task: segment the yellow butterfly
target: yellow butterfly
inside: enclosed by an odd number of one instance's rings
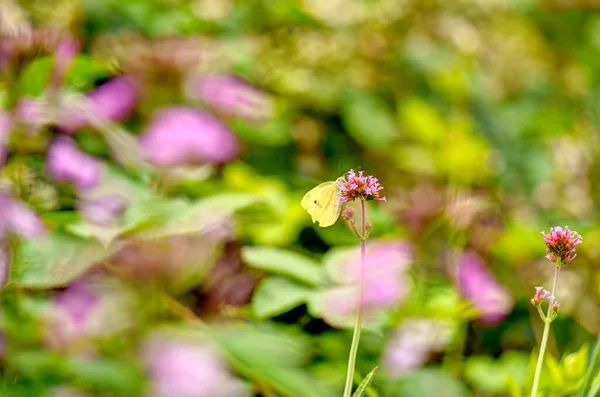
[[[338,186],[336,181],[328,181],[320,184],[306,193],[301,202],[302,207],[311,215],[313,222],[319,222],[319,227],[328,227],[334,224],[339,217],[342,204]]]

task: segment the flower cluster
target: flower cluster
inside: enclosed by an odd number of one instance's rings
[[[364,311],[363,322],[373,324],[380,320],[384,310],[398,304],[406,297],[410,290],[410,283],[406,274],[413,257],[413,246],[401,240],[371,240],[367,246],[366,267],[361,270],[360,251],[359,247],[334,249],[326,255],[324,260],[327,271],[334,285],[324,291],[320,298],[322,315],[323,319],[330,325],[342,327],[352,327],[356,311],[360,306]],[[359,297],[359,289],[361,285],[363,294]]]
[[[554,320],[558,314],[560,304],[550,292],[550,291],[543,289],[543,287],[535,287],[536,292],[534,296],[530,301],[538,310],[539,314],[543,321],[547,321],[550,322]],[[548,299],[549,303],[550,312],[548,317],[544,314],[541,306],[545,299]]]
[[[542,287],[535,287],[536,291],[534,297],[530,300],[533,305],[536,306],[542,302],[549,297],[553,299],[550,292]]]
[[[550,229],[550,233],[548,234],[541,232],[544,238],[544,241],[547,247],[546,251],[548,252],[545,258],[557,263],[557,265],[567,264],[573,261],[577,255],[575,253],[575,246],[582,242],[581,236],[575,231],[570,231],[567,225],[564,229],[558,226]]]
[[[381,200],[385,201],[386,197],[380,197],[379,193],[383,188],[379,183],[377,178],[372,176],[364,176],[362,170],[357,174],[354,170],[350,170],[347,174],[337,179],[337,183],[340,190],[340,195],[342,200],[342,204],[353,201],[356,199],[369,200]]]
[[[514,301],[508,289],[498,282],[481,257],[473,251],[466,250],[462,252],[451,253],[449,258],[450,262],[452,279],[459,289],[464,297],[471,302],[473,306],[478,312],[479,321],[484,324],[496,324],[506,317],[511,311],[514,305]]]

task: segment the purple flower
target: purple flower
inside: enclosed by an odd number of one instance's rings
[[[564,230],[560,227],[557,226],[550,229],[550,233],[548,234],[541,232],[547,247],[546,251],[548,252],[546,258],[560,265],[567,264],[573,261],[577,255],[575,253],[575,247],[582,242],[582,237],[575,231],[571,231],[566,225]]]
[[[46,232],[45,226],[36,213],[25,204],[13,198],[0,194],[0,225],[2,233],[10,232],[15,234],[22,238],[34,238],[43,236]]]
[[[62,130],[69,132],[94,124],[94,120],[91,120],[91,117],[101,120],[119,121],[123,119],[131,113],[138,101],[138,96],[137,87],[133,79],[128,76],[117,76],[98,87],[86,96],[81,104],[81,99],[74,102],[65,101],[58,115],[59,125]],[[82,112],[82,108],[85,108],[89,114]]]
[[[550,296],[550,292],[546,290],[541,287],[535,287],[536,292],[534,296],[531,300],[531,302],[534,306],[541,303],[543,301]]]
[[[402,323],[396,330],[388,342],[382,357],[382,364],[385,371],[394,377],[401,377],[424,365],[427,361],[431,353],[442,351],[448,343],[451,335],[451,330],[445,322],[438,320],[422,318],[409,318]]]
[[[59,294],[56,300],[56,304],[60,307],[64,316],[65,326],[72,329],[77,332],[82,332],[84,328],[89,315],[91,311],[99,302],[99,298],[85,282],[76,282],[67,288]]]
[[[136,302],[134,294],[123,284],[119,281],[110,277],[96,274],[85,276],[79,279],[53,297],[47,309],[45,320],[47,325],[46,340],[51,346],[64,347],[72,345],[76,342],[85,338],[110,335],[120,331],[129,326],[135,321]]]
[[[226,126],[213,116],[204,112],[184,107],[170,107],[162,110],[155,116],[151,124],[140,138],[142,149],[147,159],[152,163],[158,166],[174,166],[212,162],[225,162],[231,160],[238,154],[239,146],[236,136],[228,130]]]
[[[4,165],[7,159],[8,153],[8,147],[7,149],[8,139],[9,135],[12,129],[12,121],[9,112],[0,111],[0,166]]]
[[[68,69],[76,55],[79,51],[81,46],[79,40],[71,36],[65,36],[59,41],[54,54],[55,62],[50,82],[50,86],[54,88],[58,88],[62,82],[63,79],[68,70]]]
[[[337,179],[337,183],[340,189],[340,194],[342,199],[342,203],[350,202],[356,199],[367,200],[381,200],[386,201],[385,197],[379,197],[379,193],[383,188],[379,183],[377,178],[370,176],[364,176],[361,170],[357,175],[354,170],[350,170],[347,174]]]
[[[63,136],[58,138],[51,144],[47,154],[47,171],[49,175],[57,181],[73,183],[78,189],[85,190],[95,187],[99,183],[103,167],[100,160],[84,153],[79,150],[75,142],[71,139]]]
[[[186,338],[186,339],[163,335],[153,335],[144,345],[142,355],[150,379],[152,383],[149,397],[242,397],[248,395],[241,382],[232,376],[229,372],[220,356],[206,341],[199,338]]]
[[[479,312],[479,318],[482,323],[489,324],[495,323],[503,319],[512,309],[514,302],[511,295],[506,288],[497,283],[493,275],[487,268],[480,257],[473,252],[466,251],[454,255],[452,263],[453,268],[452,277],[466,299],[468,299]]]
[[[367,250],[366,269],[361,276],[360,252],[359,248],[333,250],[325,259],[327,269],[331,279],[338,285],[325,291],[322,298],[323,310],[323,318],[332,325],[341,326],[349,325],[360,304],[364,310],[367,323],[376,318],[382,310],[397,304],[406,296],[407,290],[405,272],[412,259],[412,248],[406,243],[399,241],[370,241]],[[363,289],[362,300],[358,300],[361,281]]]
[[[19,100],[15,108],[15,117],[18,123],[22,124],[25,128],[26,132],[32,135],[39,131],[41,127],[50,122],[46,108],[46,101],[32,97],[21,97]]]
[[[270,100],[263,92],[251,86],[236,76],[228,75],[221,75],[205,76],[195,75],[190,80],[186,88],[187,95],[193,99],[201,100],[216,110],[228,115],[234,115],[254,120],[263,120],[268,118],[272,112],[272,108]]]
[[[78,203],[78,211],[86,220],[92,223],[100,225],[109,225],[114,224],[123,213],[128,205],[128,201],[124,197],[116,195],[108,195],[103,197],[86,199],[87,198],[81,198]]]

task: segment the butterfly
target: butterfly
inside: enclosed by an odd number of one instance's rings
[[[313,222],[319,222],[319,227],[328,227],[334,224],[337,220],[340,214],[342,204],[338,186],[336,181],[329,181],[320,184],[306,193],[301,202],[302,207],[311,215]]]

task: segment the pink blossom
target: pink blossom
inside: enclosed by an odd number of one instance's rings
[[[148,397],[241,397],[249,395],[239,380],[233,377],[216,351],[209,345],[208,341],[198,338],[186,338],[155,334],[144,344],[142,355],[152,385]]]
[[[63,136],[58,138],[51,144],[47,154],[47,171],[50,176],[57,181],[73,183],[79,189],[85,190],[95,187],[99,182],[103,168],[100,160],[92,156],[86,154],[79,150],[75,142],[71,139]]]
[[[238,77],[231,75],[214,75],[210,76],[194,75],[189,81],[185,91],[190,98],[201,100],[216,110],[229,115],[235,115],[254,120],[263,120],[269,117],[272,112],[270,99],[261,91],[253,87]]]
[[[98,274],[84,276],[53,296],[47,308],[45,320],[46,324],[46,342],[51,346],[64,348],[73,345],[78,341],[91,337],[97,337],[111,335],[121,331],[134,323],[137,305],[136,297],[125,284],[111,277]]]
[[[71,64],[80,49],[81,45],[78,39],[72,36],[65,36],[59,41],[54,54],[55,61],[50,82],[50,87],[57,88],[59,87]]]
[[[536,292],[534,296],[531,300],[532,305],[537,305],[550,296],[550,292],[546,290],[541,287],[535,287]]]
[[[114,224],[127,208],[128,202],[125,198],[117,195],[108,195],[102,197],[89,199],[81,198],[77,205],[79,213],[89,222],[100,225],[109,225]]]
[[[15,109],[15,116],[17,121],[25,127],[26,132],[32,135],[36,133],[46,124],[50,122],[46,109],[46,102],[43,100],[27,96],[19,99]]]
[[[228,130],[226,126],[213,116],[207,113],[193,109],[180,106],[162,109],[154,118],[149,126],[140,138],[142,149],[147,159],[152,163],[158,166],[174,166],[212,162],[225,162],[231,160],[238,154],[239,146],[236,136]]]
[[[577,255],[575,253],[575,247],[582,242],[582,237],[575,231],[571,231],[566,225],[564,230],[560,227],[557,226],[550,229],[550,233],[548,234],[541,232],[547,247],[546,251],[548,252],[546,258],[558,264],[556,265],[567,264],[573,261]]]
[[[58,117],[58,123],[62,130],[68,132],[72,132],[76,130],[94,124],[90,117],[94,117],[99,120],[103,120],[118,121],[122,120],[132,112],[138,100],[137,85],[131,77],[122,75],[112,78],[107,82],[99,86],[86,96],[74,102],[65,101],[63,106],[60,110]],[[84,107],[89,114],[82,111]]]
[[[9,232],[14,233],[22,238],[34,238],[42,236],[47,232],[43,223],[35,212],[25,204],[13,198],[4,195],[0,195],[0,225],[2,233]]]
[[[508,315],[512,309],[514,301],[508,290],[497,282],[492,273],[488,270],[483,261],[476,253],[469,251],[463,251],[465,252],[452,254],[452,278],[461,291],[464,297],[472,302],[473,306],[479,311],[479,318],[482,323],[491,324],[498,322]]]
[[[421,318],[409,318],[402,323],[395,331],[389,340],[382,357],[383,364],[383,369],[389,374],[394,377],[401,377],[406,375],[414,370],[423,366],[427,361],[431,353],[443,351],[450,339],[451,330],[447,323],[440,320]]]
[[[323,293],[323,318],[332,325],[341,326],[349,325],[360,304],[364,308],[367,322],[376,318],[383,310],[401,302],[408,290],[405,272],[412,259],[412,249],[408,244],[401,241],[381,241],[373,240],[368,243],[366,265],[363,276],[361,275],[360,252],[359,248],[333,250],[325,259],[328,272],[336,286],[330,288]],[[359,301],[361,279],[363,288],[362,301]]]
[[[354,170],[350,170],[347,174],[337,179],[337,181],[340,191],[340,195],[342,199],[342,203],[350,202],[356,199],[369,200],[381,200],[385,201],[386,197],[379,197],[379,193],[383,188],[379,183],[377,178],[370,176],[364,176],[364,172],[360,170],[357,175]]]

